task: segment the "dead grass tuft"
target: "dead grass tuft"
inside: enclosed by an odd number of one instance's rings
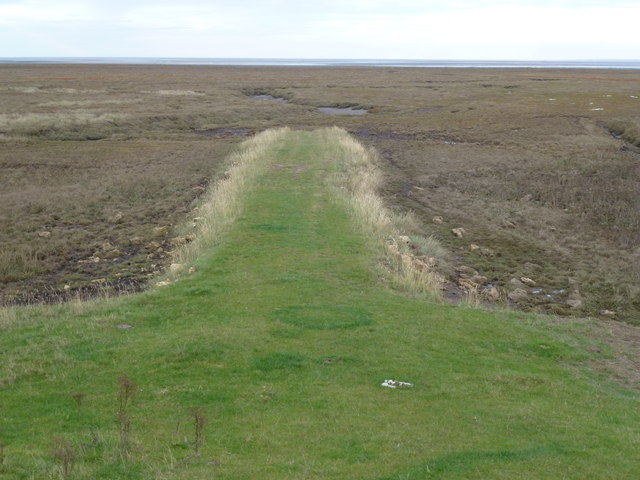
[[[338,164],[338,174],[334,181],[349,193],[347,199],[356,222],[368,236],[374,239],[383,257],[382,263],[391,277],[391,283],[395,287],[414,292],[426,293],[439,298],[444,283],[444,277],[434,268],[446,259],[446,252],[434,239],[420,238],[417,243],[407,235],[408,231],[401,228],[416,225],[409,213],[397,214],[386,207],[382,199],[377,193],[382,181],[381,171],[376,167],[376,152],[364,147],[342,129],[335,128],[329,130],[327,142],[335,142],[340,147],[336,149],[336,160]]]
[[[244,193],[249,189],[251,184],[267,166],[267,162],[261,161],[271,145],[288,132],[288,128],[265,131],[242,143],[237,151],[229,157],[228,163],[230,167],[201,200],[197,212],[198,218],[197,222],[189,222],[184,228],[196,236],[194,240],[178,247],[172,254],[175,263],[181,265],[192,264],[203,251],[213,246],[219,241],[221,234],[228,230],[241,211]],[[176,269],[176,276],[184,269]]]
[[[118,125],[127,119],[129,115],[117,113],[103,113],[68,112],[64,113],[35,113],[13,114],[0,114],[0,130],[6,134],[11,135],[38,136],[46,135],[56,132],[78,132],[89,126],[104,124]]]

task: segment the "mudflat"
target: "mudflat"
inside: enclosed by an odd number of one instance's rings
[[[640,71],[627,70],[287,67],[48,65],[1,65],[0,70],[0,203],[0,304],[50,301],[105,292],[137,290],[167,266],[173,246],[190,240],[188,234],[173,229],[186,218],[198,218],[193,206],[211,178],[224,175],[223,159],[238,141],[268,128],[282,126],[305,129],[337,125],[376,150],[387,180],[383,192],[389,204],[415,212],[424,235],[431,235],[450,251],[449,261],[439,265],[450,281],[446,294],[455,299],[476,295],[483,301],[499,302],[529,311],[619,319],[632,323],[640,323]],[[366,111],[366,115],[325,115],[318,108]],[[255,96],[269,96],[283,101],[266,101]]]

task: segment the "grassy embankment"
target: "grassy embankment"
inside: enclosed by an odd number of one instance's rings
[[[577,320],[569,327],[520,313],[480,311],[435,303],[418,292],[402,294],[389,288],[379,260],[387,248],[379,235],[355,227],[359,215],[343,189],[328,184],[356,166],[348,162],[358,147],[337,130],[264,134],[244,145],[247,152],[263,141],[240,203],[230,206],[226,232],[212,231],[216,239],[203,246],[203,254],[190,256],[198,271],[142,294],[105,301],[1,310],[2,354],[0,437],[3,447],[1,471],[7,478],[142,479],[289,479],[526,478],[635,479],[640,466],[638,394],[603,381],[585,367],[594,354],[587,339],[570,331],[585,332],[591,323]],[[392,390],[379,385],[388,378],[414,383],[412,388]]]

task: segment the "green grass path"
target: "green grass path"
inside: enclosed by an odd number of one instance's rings
[[[0,385],[0,438],[6,445],[1,478],[62,478],[51,452],[54,436],[71,441],[77,453],[71,478],[138,479],[517,479],[634,479],[640,471],[639,395],[605,382],[586,369],[593,352],[586,351],[588,340],[546,320],[522,314],[486,312],[426,302],[390,291],[378,277],[374,247],[355,227],[342,201],[327,183],[334,170],[335,147],[328,133],[320,132],[290,132],[263,156],[271,165],[247,195],[242,215],[220,244],[198,260],[198,271],[168,286],[139,295],[81,307],[71,305],[19,310],[15,322],[2,330],[3,381]],[[139,387],[130,410],[132,449],[127,457],[118,449],[117,378],[126,373]],[[206,420],[200,456],[194,456],[194,430],[188,409],[202,407]],[[395,390],[379,386],[385,378],[411,382],[415,387]],[[79,411],[70,395],[77,392],[87,394]]]

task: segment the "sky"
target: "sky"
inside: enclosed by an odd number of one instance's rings
[[[640,15],[640,1],[521,0],[517,1],[485,0],[432,1],[428,0],[122,0],[0,0],[0,57],[164,57],[253,58],[537,60],[640,59],[640,36],[637,32]]]

